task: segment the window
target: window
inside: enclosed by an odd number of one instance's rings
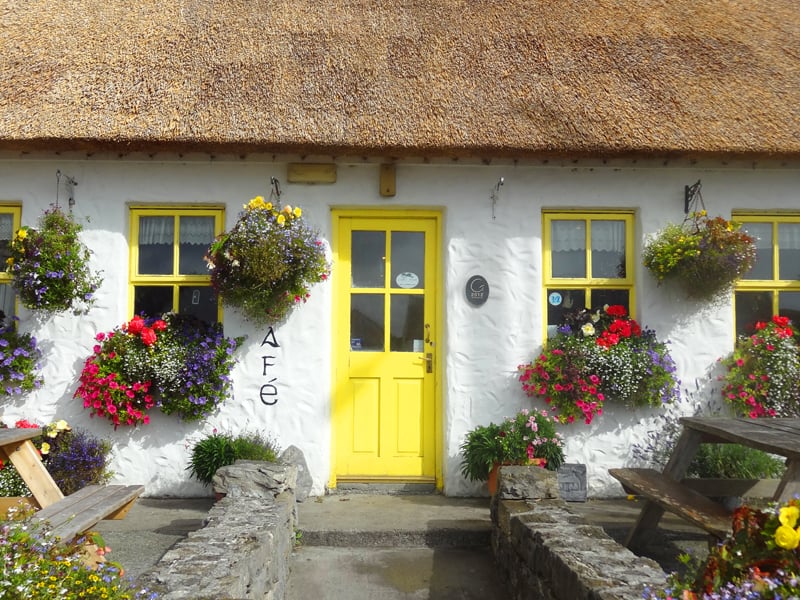
[[[11,256],[10,245],[14,235],[21,225],[21,206],[17,204],[0,204],[0,263],[2,267],[0,271],[0,309],[8,318],[16,315],[16,296],[11,284],[11,276],[5,269],[7,259]]]
[[[212,207],[194,208],[171,207],[167,208],[142,207],[131,209],[131,298],[134,314],[158,316],[166,312],[189,314],[211,323],[220,321],[220,308],[210,283],[210,278],[204,257],[209,246],[216,236],[222,232],[224,209]]]
[[[632,248],[633,238],[633,214],[625,212],[591,213],[564,212],[546,212],[543,216],[544,299],[546,304],[547,326],[548,335],[553,335],[559,325],[563,324],[565,315],[585,307],[593,310],[608,305],[618,304],[626,307],[630,314],[634,313]]]
[[[757,256],[755,265],[736,285],[734,297],[736,329],[737,336],[753,334],[755,322],[765,321],[778,314],[789,317],[795,325],[800,325],[800,215],[741,215],[734,215],[735,220],[743,223],[743,229],[757,239]]]

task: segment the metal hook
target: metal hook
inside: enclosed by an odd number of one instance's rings
[[[271,177],[270,182],[273,188],[272,192],[276,198],[276,199],[280,200],[281,192],[279,182],[277,178],[275,177]]]

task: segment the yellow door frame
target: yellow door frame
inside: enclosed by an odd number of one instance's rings
[[[442,269],[442,212],[437,210],[408,208],[404,209],[385,209],[365,207],[332,208],[332,231],[331,240],[333,267],[331,277],[334,290],[338,290],[336,282],[336,266],[343,240],[339,239],[340,221],[347,218],[382,219],[433,219],[436,237],[433,260],[436,267],[436,276],[432,279],[435,286],[434,311],[433,320],[436,334],[433,367],[434,381],[434,445],[435,483],[438,490],[443,489],[443,412],[441,387],[445,346],[443,331],[443,311],[442,304],[444,279]],[[336,414],[338,379],[337,374],[338,361],[336,357],[338,338],[340,334],[340,305],[342,300],[336,291],[332,298],[331,372],[330,415],[329,419],[331,439],[329,489],[335,489],[337,485],[336,460],[337,439]]]

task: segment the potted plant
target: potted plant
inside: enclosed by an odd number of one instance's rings
[[[244,206],[244,211],[232,229],[218,237],[209,249],[206,259],[211,273],[211,284],[224,304],[237,308],[249,319],[261,324],[272,324],[283,320],[296,306],[307,301],[312,285],[328,278],[329,271],[324,246],[317,233],[303,222],[301,208],[269,202],[259,195]]]
[[[797,343],[797,333],[787,317],[776,315],[768,322],[758,322],[752,335],[739,338],[732,353],[720,361],[727,371],[719,378],[723,382],[722,397],[738,415],[754,418],[765,417],[800,417],[800,350]]]
[[[190,474],[207,486],[211,483],[214,475],[219,468],[232,464],[237,460],[254,460],[270,462],[276,462],[280,449],[274,440],[257,432],[253,433],[245,432],[235,436],[224,433],[219,433],[215,430],[212,434],[205,436],[193,446],[189,466]]]
[[[74,219],[72,214],[63,213],[57,205],[41,214],[37,229],[25,226],[17,231],[11,243],[11,255],[7,260],[7,271],[11,274],[13,287],[25,308],[56,313],[72,309],[78,314],[85,313],[94,302],[94,294],[102,282],[102,278],[91,271],[89,267],[90,252],[78,237],[83,228]]]
[[[496,488],[496,469],[502,465],[533,465],[556,471],[564,460],[562,435],[557,432],[554,419],[544,411],[530,411],[524,408],[516,416],[507,418],[500,423],[476,427],[469,432],[460,447],[462,458],[461,474],[472,481],[482,481],[489,480],[489,491],[493,494]]]
[[[691,298],[712,301],[729,292],[735,282],[751,269],[756,259],[756,246],[754,238],[741,229],[742,224],[719,217],[710,218],[705,210],[691,213],[682,224],[669,224],[646,242],[643,252],[643,264],[660,283],[664,281],[675,281]]]
[[[549,339],[543,351],[534,362],[518,366],[519,378],[526,395],[542,397],[553,411],[556,419],[562,423],[571,423],[581,419],[587,424],[591,423],[596,415],[601,415],[606,402],[615,402],[629,407],[648,406],[658,407],[676,400],[679,394],[679,387],[675,372],[676,368],[665,343],[659,341],[654,331],[640,326],[637,321],[629,317],[625,308],[619,305],[613,305],[591,312],[584,309],[568,317],[567,323],[559,328],[557,334]]]
[[[159,320],[137,316],[111,332],[97,334],[93,354],[86,359],[75,395],[92,414],[110,419],[115,426],[147,424],[151,420],[148,411],[157,405],[164,414],[178,414],[185,421],[201,420],[215,411],[232,390],[230,373],[236,361],[233,353],[245,339],[224,337],[220,324],[209,324],[190,316],[168,314]]]

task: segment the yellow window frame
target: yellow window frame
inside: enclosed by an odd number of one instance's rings
[[[11,214],[13,219],[12,224],[12,239],[21,226],[21,217],[22,207],[21,203],[15,202],[0,202],[0,214]],[[0,284],[10,284],[12,280],[11,274],[6,271],[6,265],[5,264],[0,272]]]
[[[591,307],[592,289],[624,289],[628,291],[629,311],[631,315],[635,315],[634,246],[634,238],[635,212],[623,210],[591,211],[583,210],[565,210],[543,210],[542,215],[542,239],[543,285],[542,289],[543,315],[543,323],[546,338],[548,305],[547,289],[555,287],[563,289],[585,290],[587,304]],[[586,270],[587,278],[555,278],[552,273],[552,222],[560,220],[582,221],[586,224],[585,231]],[[625,221],[625,278],[594,278],[589,276],[592,271],[591,222],[604,221]]]
[[[770,223],[772,230],[772,263],[773,277],[769,279],[740,279],[735,283],[733,301],[734,317],[736,313],[736,292],[766,292],[771,295],[772,307],[772,315],[777,315],[779,311],[779,293],[787,291],[800,292],[800,279],[793,280],[789,279],[780,279],[780,249],[778,231],[780,224],[789,223],[800,224],[800,213],[767,213],[736,211],[732,215],[732,220],[738,223]]]
[[[179,219],[183,216],[214,216],[214,237],[224,232],[225,212],[224,205],[130,205],[129,295],[128,300],[129,316],[133,316],[135,285],[142,285],[172,287],[173,311],[177,312],[179,297],[178,290],[181,285],[192,284],[211,287],[210,275],[179,275],[179,238],[180,232]],[[173,263],[172,274],[138,274],[139,254],[139,234],[140,218],[148,216],[172,216],[176,222],[173,231]],[[217,321],[222,322],[222,308],[219,303]]]

